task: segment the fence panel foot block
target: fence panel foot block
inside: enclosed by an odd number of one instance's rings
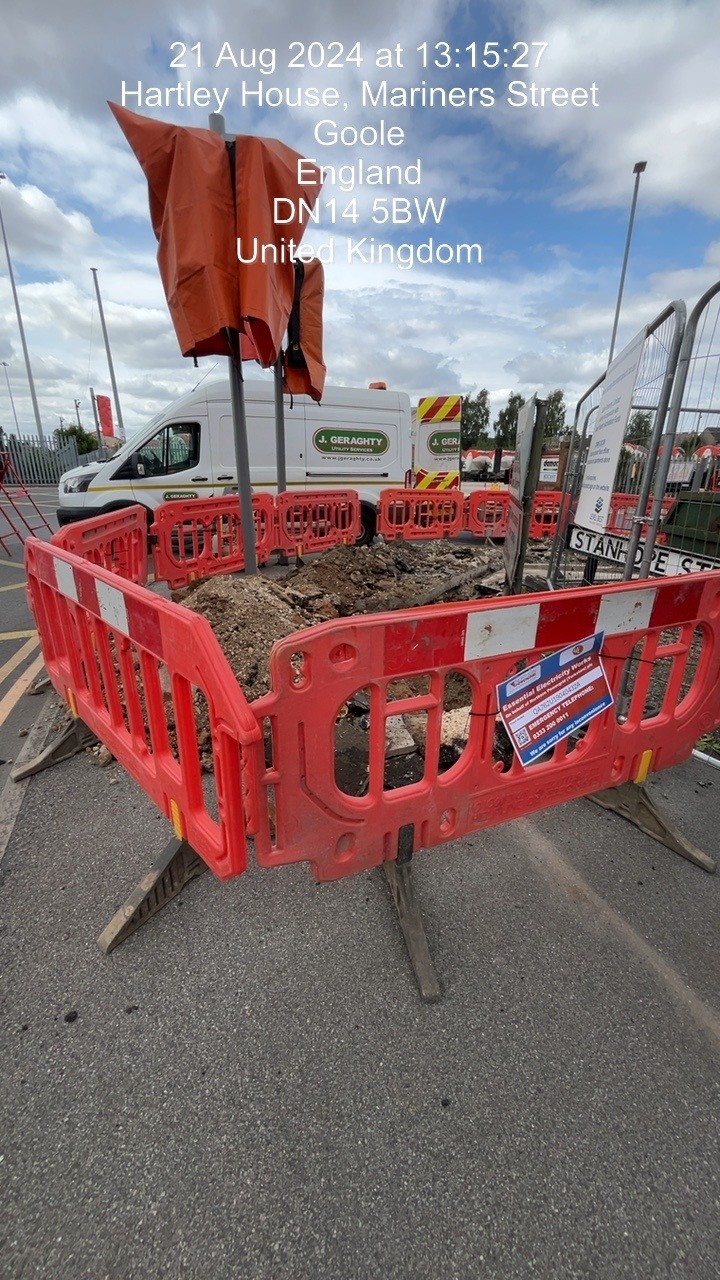
[[[186,842],[173,838],[168,842],[160,858],[156,861],[106,927],[98,938],[98,944],[103,953],[107,954],[124,941],[179,894],[189,881],[201,875],[207,868],[203,861]]]
[[[408,856],[403,860],[384,862],[383,867],[391,891],[409,956],[423,1001],[433,1003],[441,1000],[442,992],[433,964],[413,883],[411,860]]]
[[[13,770],[11,774],[12,780],[16,782],[52,767],[72,757],[97,743],[98,739],[83,721],[78,719],[73,721],[71,725],[36,757],[25,764]]]
[[[629,782],[619,786],[599,791],[587,797],[602,807],[611,810],[631,822],[642,831],[666,847],[710,873],[716,871],[716,863],[714,859],[699,849],[687,839],[662,809],[658,807],[644,786]]]

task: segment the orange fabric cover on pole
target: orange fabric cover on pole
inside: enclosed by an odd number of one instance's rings
[[[110,399],[108,396],[100,394],[96,396],[96,401],[102,436],[112,438],[114,435],[114,431]]]
[[[148,181],[151,221],[158,243],[158,265],[180,348],[184,356],[231,355],[225,328],[242,329],[237,279],[237,261],[234,236],[234,203],[229,164],[223,138],[209,130],[176,126],[139,115],[113,103],[108,104],[137,158]]]
[[[238,247],[244,257],[259,257],[265,245],[267,261],[238,262],[241,308],[245,323],[244,331],[252,338],[262,367],[274,365],[280,353],[293,302],[295,283],[293,257],[302,238],[309,212],[313,208],[322,184],[322,172],[295,151],[277,140],[238,134],[235,145],[237,231]],[[298,164],[301,160],[305,175],[315,175],[312,183],[298,183]],[[290,218],[278,225],[273,221],[277,209],[279,215]],[[275,200],[288,201],[276,207]]]
[[[317,176],[314,185],[299,185],[297,179],[299,154],[276,140],[239,135],[235,143],[235,190],[225,141],[213,131],[169,124],[138,115],[114,103],[108,103],[148,179],[152,225],[159,243],[158,263],[178,341],[183,355],[232,355],[225,330],[232,329],[242,334],[242,359],[257,359],[266,368],[276,363],[293,302],[294,274],[289,241],[299,244],[308,215],[299,209],[301,198],[312,208],[322,184],[320,170],[305,161],[306,172]],[[275,198],[293,201],[293,215],[287,223],[274,224]],[[252,262],[239,262],[238,243]]]
[[[294,311],[289,323],[288,348],[284,355],[284,384],[291,394],[306,394],[319,402],[322,396],[326,374],[326,367],[323,360],[323,321],[324,271],[322,263],[315,259],[302,264],[304,275],[300,291],[297,316]]]

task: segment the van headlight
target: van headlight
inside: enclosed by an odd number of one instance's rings
[[[95,474],[95,472],[89,475],[72,477],[63,482],[63,493],[81,493],[86,492]]]

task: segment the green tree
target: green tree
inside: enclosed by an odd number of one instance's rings
[[[650,438],[652,422],[652,416],[650,412],[644,411],[636,411],[630,419],[627,428],[624,439],[624,443],[646,446]]]
[[[76,440],[79,456],[88,453],[98,450],[99,444],[97,434],[86,431],[82,426],[75,424],[54,430],[54,437],[61,445],[67,443],[68,437]]]
[[[518,393],[512,392],[509,396],[507,405],[499,411],[494,423],[495,441],[496,446],[501,446],[506,449],[514,449],[516,442],[518,415],[525,402],[524,398]]]
[[[566,422],[566,408],[564,400],[564,392],[560,389],[556,389],[546,397],[545,430],[544,434],[546,438],[562,438],[570,433],[570,429]]]
[[[461,450],[489,445],[490,441],[488,428],[490,419],[489,394],[487,388],[483,388],[473,397],[464,397],[462,406],[461,427]]]

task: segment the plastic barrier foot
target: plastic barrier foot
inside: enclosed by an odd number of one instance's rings
[[[111,920],[98,938],[98,945],[106,955],[137,930],[179,894],[188,882],[202,874],[207,868],[203,861],[186,842],[173,838],[165,847],[161,856],[153,865]]]
[[[38,756],[11,772],[11,779],[16,782],[52,767],[72,757],[97,743],[98,739],[82,720],[77,719],[52,743],[47,746]]]
[[[636,825],[640,830],[668,848],[711,874],[716,870],[716,863],[714,859],[691,843],[656,804],[644,786],[629,782],[616,787],[603,790],[587,797],[602,807],[611,810]]]
[[[36,696],[44,693],[50,689],[51,683],[49,676],[43,674],[39,675],[27,691],[28,696]]]
[[[433,964],[412,879],[411,853],[404,854],[400,851],[397,861],[385,862],[383,868],[391,890],[408,953],[423,1001],[431,1004],[441,999],[442,992]]]

